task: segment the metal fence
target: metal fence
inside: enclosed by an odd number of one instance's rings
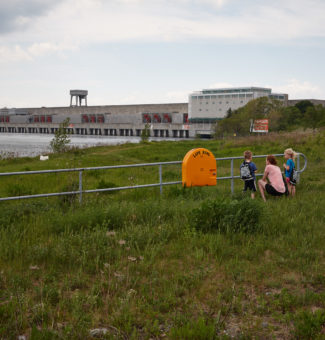
[[[182,181],[163,182],[163,172],[162,170],[163,166],[169,165],[182,164],[182,161],[173,161],[169,162],[163,162],[149,163],[125,165],[108,166],[96,167],[78,168],[64,169],[48,170],[32,171],[14,172],[0,173],[0,176],[5,176],[28,175],[37,174],[60,173],[75,172],[79,172],[79,189],[76,191],[61,192],[40,194],[27,195],[10,197],[4,197],[0,198],[0,201],[4,201],[24,199],[70,195],[79,195],[79,201],[82,202],[83,194],[88,193],[104,192],[120,190],[155,187],[160,187],[160,192],[162,195],[163,186],[181,184]],[[108,170],[126,168],[147,167],[149,166],[154,167],[158,167],[159,175],[159,183],[155,183],[138,185],[109,188],[85,190],[83,188],[83,173],[87,171],[100,170]],[[234,193],[234,180],[240,178],[240,176],[234,176],[234,160],[243,159],[242,155],[237,157],[230,157],[216,158],[216,161],[230,161],[230,176],[217,177],[217,180],[231,180],[231,192]],[[307,167],[307,159],[305,155],[299,152],[297,155],[296,169],[298,173],[298,183],[300,175]],[[300,169],[300,159],[302,156],[304,160],[304,166]],[[264,158],[268,155],[254,155],[254,158]],[[275,156],[283,156],[283,154],[275,154]],[[261,176],[264,174],[260,173],[255,176]]]

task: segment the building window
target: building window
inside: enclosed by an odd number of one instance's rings
[[[185,113],[183,115],[183,123],[187,124],[188,122],[188,115],[189,114]]]
[[[160,123],[161,122],[161,118],[159,114],[153,114],[153,122],[156,123]]]
[[[102,115],[97,115],[97,123],[104,123],[104,116]]]
[[[163,123],[171,123],[172,121],[172,116],[170,114],[166,113],[167,114],[163,114]]]
[[[143,114],[143,123],[151,123],[151,115],[147,113]]]

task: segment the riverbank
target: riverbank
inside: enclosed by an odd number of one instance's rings
[[[112,193],[85,195],[82,207],[78,202],[78,196],[67,199],[63,197],[0,203],[0,334],[5,338],[13,338],[22,335],[33,338],[60,339],[91,339],[96,330],[98,338],[137,339],[255,339],[322,339],[325,322],[325,253],[325,225],[323,209],[325,202],[323,170],[325,166],[325,134],[318,133],[302,136],[295,133],[275,135],[271,138],[229,139],[214,141],[187,141],[101,146],[54,155],[46,162],[40,162],[38,158],[2,160],[0,172],[56,168],[112,165],[181,160],[189,149],[206,146],[216,157],[239,156],[248,148],[255,154],[282,153],[288,146],[308,156],[308,168],[303,174],[294,199],[284,197],[269,199],[265,205],[258,194],[255,202],[242,195],[242,180],[235,181],[235,195],[231,195],[229,181],[219,181],[216,187],[191,188],[185,190],[179,185],[164,187],[162,197],[157,187]],[[27,192],[69,191],[78,179],[67,173],[63,177],[56,175],[29,175],[28,182],[18,178],[2,178],[0,189],[1,196]],[[112,172],[93,171],[84,177],[85,189],[103,186],[120,186],[132,183],[155,182],[159,173],[147,167],[143,169],[117,169]],[[165,180],[180,180],[180,167],[173,165],[163,175]],[[229,163],[219,163],[218,175],[229,173]],[[257,166],[261,172],[266,160],[256,159]],[[212,211],[220,221],[216,224],[211,218]],[[198,221],[205,221],[204,231]],[[210,210],[215,206],[221,206],[220,210]]]

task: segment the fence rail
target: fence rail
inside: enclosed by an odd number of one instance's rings
[[[65,169],[44,170],[0,173],[0,176],[30,175],[37,174],[59,173],[74,172],[79,172],[79,190],[74,191],[27,195],[10,197],[4,197],[0,198],[0,201],[4,201],[35,198],[48,197],[67,195],[79,195],[79,201],[82,202],[82,197],[84,193],[106,192],[111,191],[131,189],[155,187],[160,187],[160,192],[162,195],[163,186],[181,184],[182,181],[163,182],[162,175],[162,167],[165,165],[169,165],[182,164],[182,161],[172,161],[168,162],[147,163],[124,165],[120,165],[96,167],[75,168]],[[109,188],[97,189],[83,190],[83,172],[97,170],[108,170],[125,168],[146,167],[149,166],[153,167],[157,166],[159,170],[159,183],[155,183],[138,185]],[[217,180],[224,180],[231,179],[231,192],[234,193],[234,180],[240,178],[240,176],[234,176],[234,160],[242,159],[242,156],[238,156],[234,157],[230,157],[216,158],[216,161],[230,161],[230,176],[217,177]],[[296,169],[298,173],[298,183],[300,175],[307,167],[307,157],[302,153],[297,153]],[[300,157],[304,157],[304,165],[300,170]],[[264,158],[268,155],[254,155],[254,158]],[[276,154],[273,156],[283,156],[283,154]],[[264,174],[260,173],[255,176],[261,176]]]

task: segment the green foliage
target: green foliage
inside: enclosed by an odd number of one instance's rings
[[[299,340],[320,339],[318,340],[324,339],[324,334],[323,330],[325,329],[325,310],[316,310],[314,313],[309,311],[303,310],[295,315],[294,322],[294,337]]]
[[[201,206],[193,211],[192,220],[192,224],[199,230],[206,232],[212,231],[214,230],[222,232],[236,232],[251,233],[257,231],[260,225],[260,219],[263,211],[263,207],[259,201],[252,200],[247,198],[241,200],[227,199],[208,200],[202,203]]]
[[[108,181],[103,180],[105,179],[100,179],[99,183],[98,181],[97,189],[99,189],[114,188],[119,187],[116,184]],[[113,194],[117,192],[115,191],[107,191],[103,193],[109,194]]]
[[[149,123],[146,123],[144,128],[141,133],[141,142],[145,143],[148,142],[150,135],[150,127]]]
[[[316,106],[309,106],[306,111],[303,119],[304,121],[304,126],[312,128],[314,131],[317,127],[325,125],[325,109],[322,105],[318,105]]]
[[[66,118],[63,122],[59,124],[59,127],[55,134],[54,138],[51,140],[50,145],[51,148],[54,153],[61,153],[67,151],[68,147],[70,143],[70,139],[68,138],[66,129],[68,128],[70,122],[70,118]]]
[[[243,107],[236,110],[227,112],[227,117],[216,124],[215,132],[215,136],[217,137],[236,134],[237,135],[245,135],[249,134],[251,120],[266,118],[271,115],[275,112],[279,111],[282,105],[279,101],[267,98],[268,97],[262,97],[256,99],[249,102]]]
[[[325,108],[321,105],[314,106],[314,104],[309,101],[304,100],[299,102],[294,106],[284,107],[282,103],[278,101],[269,99],[266,97],[262,97],[251,101],[244,106],[234,111],[227,112],[227,117],[216,124],[215,131],[215,136],[218,137],[236,134],[237,136],[242,135],[248,135],[249,133],[250,120],[260,119],[265,118],[269,119],[269,131],[291,131],[301,127],[315,129],[319,127],[325,126]]]
[[[216,332],[216,327],[215,322],[206,320],[204,318],[200,318],[197,320],[189,322],[184,325],[180,327],[176,327],[171,329],[170,334],[170,339],[174,339],[203,340],[213,340],[218,338]]]
[[[309,107],[313,107],[314,105],[311,101],[307,100],[303,100],[299,101],[299,102],[295,104],[295,106],[303,115],[306,112]]]

